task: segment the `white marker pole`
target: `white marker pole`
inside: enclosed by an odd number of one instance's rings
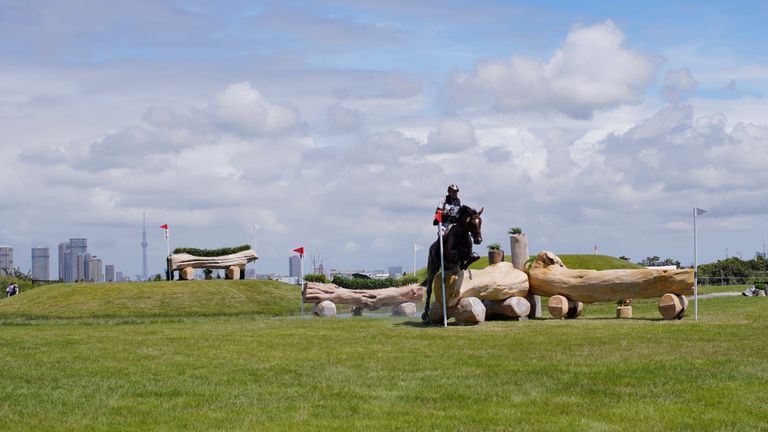
[[[441,283],[442,291],[442,295],[443,317],[444,327],[447,327],[447,303],[445,285],[444,259],[443,242],[443,233],[441,228],[442,222],[438,222],[438,226],[440,245],[441,268],[441,272],[442,284]]]
[[[300,277],[299,281],[301,288],[301,314],[303,317],[304,313],[304,309],[305,291],[304,275],[303,264],[304,254],[300,254]]]
[[[697,231],[696,227],[697,213],[697,209],[694,205],[693,212],[694,240],[694,310],[695,320],[698,321],[698,283],[697,260]]]

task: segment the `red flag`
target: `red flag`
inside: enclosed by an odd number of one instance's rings
[[[438,222],[442,222],[442,212],[441,210],[437,210],[435,214],[435,218]]]
[[[295,249],[292,251],[299,253],[300,255],[304,255],[304,247],[300,247]]]
[[[168,224],[163,224],[165,225],[161,225],[160,228],[167,230],[169,229]]]

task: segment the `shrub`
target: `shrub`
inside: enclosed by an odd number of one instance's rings
[[[519,227],[511,227],[508,231],[509,234],[522,234],[522,229]]]
[[[500,244],[498,242],[494,242],[487,246],[488,250],[491,251],[500,250],[501,248]]]
[[[215,249],[207,249],[189,248],[183,247],[174,249],[173,254],[179,254],[184,253],[200,257],[214,257],[233,254],[251,249],[250,245],[245,244],[240,246]]]
[[[340,275],[334,275],[332,282],[341,287],[349,289],[359,289],[363,290],[370,289],[379,289],[391,287],[397,287],[406,285],[416,283],[417,279],[413,276],[408,276],[398,279],[391,278],[379,279],[348,278]]]
[[[325,275],[323,274],[308,274],[304,276],[304,280],[307,282],[327,283],[327,279]]]

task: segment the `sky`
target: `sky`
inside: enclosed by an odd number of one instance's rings
[[[482,255],[492,241],[509,250],[508,228],[521,227],[528,236],[530,252],[593,253],[630,257],[635,263],[651,255],[693,263],[693,206],[708,210],[697,221],[699,263],[740,254],[746,260],[764,248],[768,207],[768,1],[528,2],[502,1],[156,1],[106,2],[98,0],[0,1],[0,243],[14,247],[15,265],[29,271],[32,246],[51,247],[51,277],[56,277],[58,242],[86,236],[90,252],[128,275],[141,274],[142,215],[146,213],[150,274],[162,272],[167,248],[160,225],[170,224],[170,247],[213,248],[252,244],[259,255],[258,273],[286,273],[292,249],[302,246],[329,270],[412,268],[413,244],[428,245],[437,237],[431,218],[449,183],[459,184],[462,202],[484,210]],[[417,268],[427,264],[423,249],[416,254]]]

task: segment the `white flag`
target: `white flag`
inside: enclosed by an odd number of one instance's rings
[[[413,244],[413,251],[415,252],[420,250],[423,249],[423,246],[415,244]]]
[[[708,211],[695,207],[696,216],[699,216],[707,212]]]

